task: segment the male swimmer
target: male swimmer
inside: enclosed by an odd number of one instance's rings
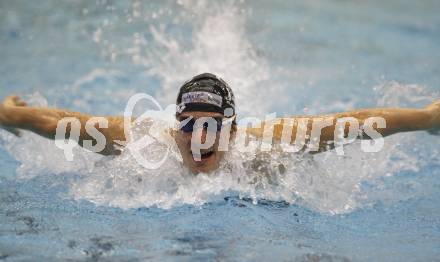
[[[237,130],[234,96],[230,87],[221,79],[212,74],[204,73],[194,77],[181,87],[177,98],[176,117],[182,124],[172,134],[181,153],[184,165],[195,173],[202,172],[206,173],[216,170],[226,151],[218,149],[222,125],[226,122],[230,122],[229,143],[235,138]],[[375,129],[382,136],[387,136],[401,132],[424,130],[434,133],[440,130],[440,100],[421,109],[399,108],[386,108],[366,109],[329,115],[302,117],[288,117],[273,122],[273,138],[276,142],[281,140],[283,132],[283,125],[288,122],[292,124],[290,135],[292,142],[300,131],[299,124],[302,119],[307,119],[304,131],[309,138],[312,134],[315,120],[330,119],[319,131],[318,136],[319,141],[316,152],[320,152],[334,147],[331,142],[335,140],[335,131],[337,127],[338,119],[347,118],[356,119],[361,126],[371,117],[382,118],[386,121],[384,126],[376,124]],[[77,118],[81,124],[78,144],[85,147],[84,141],[95,139],[85,130],[86,122],[94,116],[52,108],[29,107],[16,96],[8,96],[0,106],[0,126],[17,136],[21,133],[18,129],[28,130],[50,139],[55,139],[57,126],[60,120],[67,117]],[[126,141],[124,130],[124,116],[115,117],[105,117],[108,121],[108,128],[102,128],[95,126],[106,138],[105,148],[98,153],[105,155],[120,155],[120,141]],[[205,141],[209,131],[214,134],[215,141],[210,148],[200,149],[198,155],[193,152],[194,146],[191,142],[192,132],[196,129],[201,132],[201,143]],[[194,128],[198,118],[213,118],[217,124],[217,128],[213,130],[204,125],[200,128]],[[261,139],[264,135],[264,127],[269,123],[263,123],[259,128],[246,128],[246,133]],[[369,135],[360,133],[356,137],[360,139],[372,139]],[[343,125],[343,134],[347,135],[350,127]],[[67,135],[71,131],[67,128]]]

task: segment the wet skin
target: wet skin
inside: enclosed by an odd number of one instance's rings
[[[194,173],[208,173],[217,169],[221,161],[224,157],[225,153],[224,151],[219,151],[219,140],[221,131],[217,131],[215,134],[215,143],[207,149],[199,149],[200,151],[201,155],[198,155],[197,150],[193,151],[192,149],[198,149],[194,144],[192,145],[191,141],[193,136],[193,132],[200,132],[201,138],[200,136],[199,140],[203,145],[206,141],[209,130],[203,129],[195,130],[192,132],[186,132],[179,130],[174,131],[174,138],[182,156],[184,165]],[[220,113],[208,112],[184,112],[179,116],[178,120],[181,121],[189,117],[193,117],[196,120],[202,117],[222,118],[224,116]],[[231,128],[230,141],[232,140],[236,131],[235,128]]]

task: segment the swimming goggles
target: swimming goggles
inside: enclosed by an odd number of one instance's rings
[[[198,119],[195,119],[191,116],[187,118],[179,121],[179,129],[184,132],[186,133],[193,132],[193,131],[196,127],[196,120]],[[236,116],[228,118],[222,117],[205,117],[208,119],[210,118],[215,120],[216,122],[216,132],[221,131],[222,126],[231,123],[235,117]],[[203,122],[203,128],[204,130],[208,130],[208,121]],[[198,127],[202,128],[202,126]]]

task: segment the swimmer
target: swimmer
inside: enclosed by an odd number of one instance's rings
[[[236,116],[234,95],[230,87],[221,79],[211,73],[205,73],[196,76],[182,85],[177,97],[177,107],[176,118],[181,124],[179,128],[171,132],[180,151],[185,166],[194,173],[202,172],[206,173],[216,170],[224,157],[225,151],[218,150],[221,128],[223,123],[227,122],[231,123],[229,139],[231,143],[236,136],[237,130]],[[386,128],[375,128],[383,137],[402,132],[425,130],[438,135],[440,128],[440,100],[421,109],[403,108],[385,108],[365,109],[328,115],[306,117],[312,120],[306,123],[306,132],[309,138],[313,127],[312,122],[317,119],[331,119],[331,123],[320,130],[319,145],[316,152],[321,152],[333,148],[332,143],[335,139],[335,130],[337,126],[337,119],[349,117],[356,119],[361,126],[369,117],[382,117],[386,122]],[[20,129],[27,130],[50,139],[55,139],[58,122],[66,117],[76,117],[81,123],[81,128],[78,144],[84,147],[84,140],[94,140],[85,130],[86,122],[94,116],[55,108],[30,107],[16,96],[9,96],[4,99],[0,106],[0,124],[2,128],[18,136],[20,135]],[[201,149],[197,158],[191,148],[191,140],[196,120],[202,117],[210,117],[217,122],[217,130],[215,134],[215,141],[209,149]],[[106,146],[100,153],[104,155],[120,155],[120,141],[128,142],[124,133],[124,116],[108,116],[108,128],[94,127],[106,137]],[[283,123],[288,121],[304,119],[304,117],[288,117],[280,120],[273,127],[273,139],[278,142],[282,137]],[[264,126],[270,123],[264,123],[258,128],[246,128],[246,134],[262,139],[264,131]],[[291,137],[294,142],[298,129],[298,121],[294,121]],[[208,130],[205,125],[200,135],[202,144],[206,138]],[[371,139],[371,137],[360,134],[357,138],[362,139]],[[345,126],[344,132],[346,136],[349,128]],[[69,127],[66,133],[69,134]]]

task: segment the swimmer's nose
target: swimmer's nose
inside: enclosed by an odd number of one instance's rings
[[[201,143],[205,143],[206,142],[207,134],[207,130],[205,129],[203,129],[201,136]]]
[[[206,130],[208,129],[202,129],[204,130],[200,130],[197,132],[201,132],[196,135],[199,136],[200,134],[200,137],[197,137],[196,139],[198,142],[199,140],[201,144],[205,144],[207,142],[208,136],[208,132],[211,132]]]

